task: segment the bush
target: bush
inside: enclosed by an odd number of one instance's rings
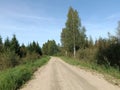
[[[95,56],[97,51],[97,49],[95,48],[88,48],[84,49],[80,49],[77,51],[76,58],[80,60],[82,60],[91,61],[95,62]],[[93,61],[93,60],[94,60],[94,61]]]
[[[44,57],[44,58],[37,60],[33,62],[27,62],[26,64],[17,66],[17,67],[9,69],[5,71],[0,72],[0,90],[16,90],[23,84],[28,80],[30,79],[34,71],[38,69],[37,68],[45,64],[49,59],[49,57]]]
[[[26,57],[22,58],[20,63],[25,63],[29,61],[30,62],[34,61],[32,62],[36,61],[35,60],[40,58],[41,56],[38,54],[34,52],[30,52],[32,53],[27,53]]]
[[[17,67],[13,69],[10,69],[6,72],[1,73],[0,76],[0,90],[15,90],[20,86],[25,83],[26,80],[27,82],[28,78],[29,80],[32,74],[31,70],[24,66],[19,66],[21,67]]]
[[[120,79],[120,71],[117,69],[110,66],[109,68],[105,68],[107,67],[103,65],[98,65],[97,63],[82,61],[84,60],[80,61],[82,60],[73,59],[75,58],[65,57],[61,57],[62,59],[63,60],[68,63],[72,65],[78,65],[79,66],[80,64],[80,67],[85,68],[92,70],[98,71],[99,72],[103,74],[108,76],[109,75],[117,79]],[[115,83],[116,82],[117,84],[116,80],[115,82],[112,83]],[[105,77],[108,79],[110,78]]]
[[[98,52],[97,53],[97,62],[98,64],[102,64],[108,66],[112,66],[117,67],[118,65],[120,69],[120,54],[119,56],[120,52],[120,44],[112,44],[110,45],[109,46],[105,48],[103,47],[99,48]]]
[[[14,67],[19,64],[19,56],[16,55],[15,52],[8,50],[5,52],[0,54],[0,58],[1,56],[0,60],[1,64],[0,69],[2,70],[12,67]]]

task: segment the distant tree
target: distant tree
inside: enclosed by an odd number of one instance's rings
[[[13,37],[10,43],[10,48],[13,52],[14,50],[16,54],[19,55],[20,51],[20,46],[18,41],[15,34],[14,36],[13,34]]]
[[[86,37],[84,46],[86,47],[84,48],[88,48],[89,46],[89,42],[88,37]]]
[[[84,40],[85,34],[85,30],[86,32],[85,28],[82,28],[79,16],[77,11],[75,10],[71,7],[70,7],[68,12],[67,19],[66,23],[65,28],[62,29],[61,38],[62,47],[67,51],[65,52],[72,52],[73,53],[74,51],[74,57],[77,49],[78,50],[80,48],[82,48],[84,43],[82,42],[85,42],[85,38]]]
[[[37,45],[36,43],[37,47],[36,45],[36,52],[40,54],[41,56],[42,54],[42,50],[37,41]]]
[[[92,37],[90,35],[89,43],[89,47],[93,47],[94,43]]]
[[[3,44],[1,35],[0,37],[0,45],[2,45]]]
[[[49,40],[44,44],[43,45],[42,49],[43,53],[43,54],[48,55],[53,55],[57,54],[58,50],[58,46],[57,46],[55,41],[53,40]]]
[[[4,51],[3,50],[3,46],[2,37],[0,35],[0,52]]]
[[[42,51],[44,55],[48,55],[48,43],[44,43],[42,49]]]
[[[10,49],[11,42],[10,41],[8,37],[5,39],[4,45],[4,49],[5,51],[9,49]]]
[[[19,55],[20,53],[20,58],[22,58],[26,56],[27,52],[27,50],[24,44],[23,43],[20,47],[20,51]]]
[[[119,20],[117,30],[117,35],[118,41],[120,44],[120,22]]]
[[[83,26],[80,30],[80,39],[79,37],[80,43],[80,49],[83,48],[87,47],[85,45],[87,37],[86,36],[85,31],[86,33],[86,28],[84,27]]]
[[[33,53],[32,52],[36,53],[40,55],[42,55],[42,51],[40,46],[39,45],[39,44],[34,41],[33,42],[29,44],[27,48],[28,48],[29,53]]]
[[[42,51],[40,45],[39,47],[38,41],[36,44],[34,41],[33,45],[35,52],[39,54],[40,55],[42,55]]]

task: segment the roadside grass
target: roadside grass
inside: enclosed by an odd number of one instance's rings
[[[35,62],[31,61],[33,62],[28,62],[25,64],[17,66],[14,68],[8,69],[4,71],[0,72],[0,90],[16,90],[21,87],[24,83],[30,79],[33,74],[38,68],[39,67],[45,64],[49,61],[50,57],[49,56],[45,56],[40,59],[33,61]]]
[[[73,58],[67,57],[62,56],[61,58],[60,56],[61,59],[68,63],[72,65],[79,66],[81,68],[87,69],[88,70],[97,71],[98,73],[102,73],[103,76],[104,74],[104,78],[110,82],[116,85],[120,86],[120,73],[119,69],[116,69],[112,67],[107,67],[98,65],[95,63],[90,62],[85,60],[86,61],[82,60],[78,60]]]

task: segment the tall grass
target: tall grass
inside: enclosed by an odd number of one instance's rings
[[[107,67],[103,65],[102,66],[97,64],[93,62],[91,62],[84,60],[86,61],[82,60],[78,60],[73,58],[65,57],[61,57],[62,59],[63,60],[68,63],[72,65],[80,66],[80,67],[92,70],[96,71],[103,74],[105,77],[105,78],[110,80],[111,76],[112,77],[113,77],[114,80],[115,80],[116,78],[118,82],[117,82],[118,83],[120,84],[120,79],[119,81],[120,77],[120,73],[119,69],[114,68],[109,66],[110,67]],[[115,83],[115,81],[112,83]],[[110,76],[110,78],[109,77],[107,76]]]
[[[34,71],[38,69],[37,68],[45,64],[50,58],[51,57],[46,57],[48,56],[44,57],[40,59],[33,62],[27,62],[26,64],[17,66],[14,68],[9,69],[5,71],[0,72],[0,90],[16,90],[28,80],[30,79]]]

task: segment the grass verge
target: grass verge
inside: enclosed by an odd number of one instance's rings
[[[13,68],[0,72],[0,90],[16,90],[21,87],[24,83],[30,79],[33,74],[37,69],[39,67],[43,65],[49,61],[50,57],[46,56],[44,57],[43,57],[40,59],[33,62],[27,62],[26,64],[17,66],[14,68]]]
[[[93,63],[81,60],[82,61],[73,58],[65,57],[61,57],[61,59],[68,63],[72,65],[79,66],[82,68],[89,70],[96,71],[99,73],[102,73],[103,74],[105,79],[114,84],[120,86],[120,71],[119,70],[112,67],[110,67],[100,66],[95,63]]]

